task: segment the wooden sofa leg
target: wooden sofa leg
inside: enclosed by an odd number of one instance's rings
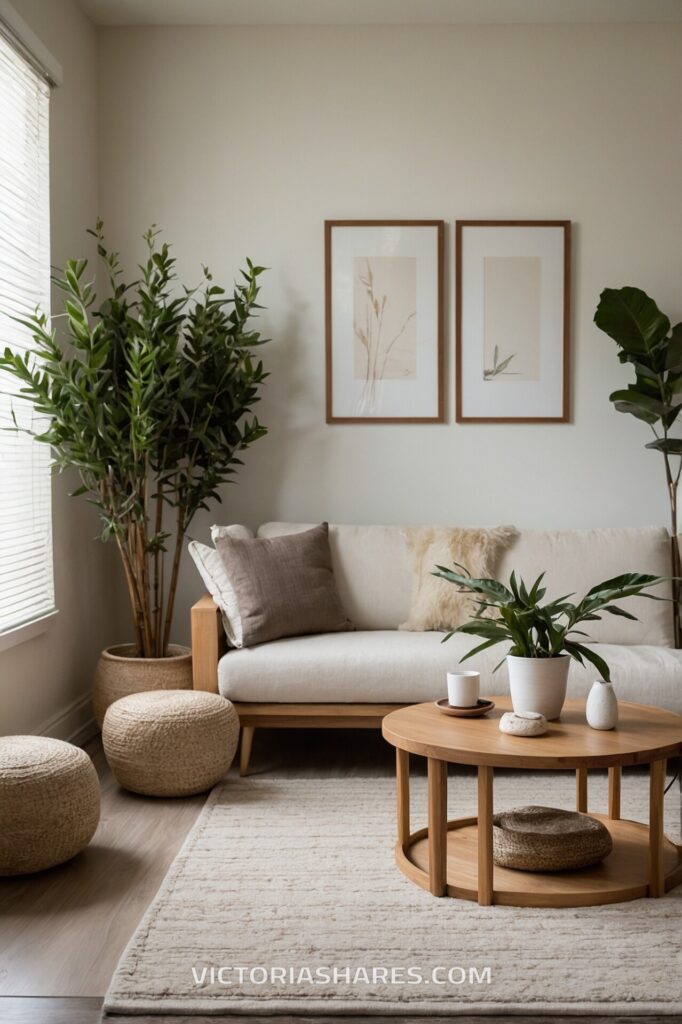
[[[240,776],[245,777],[248,773],[249,763],[251,754],[255,727],[247,726],[242,727],[241,739],[240,762]]]

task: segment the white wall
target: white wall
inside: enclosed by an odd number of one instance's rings
[[[75,735],[91,718],[89,698],[93,670],[99,650],[120,636],[113,595],[118,590],[118,569],[113,560],[114,552],[97,542],[98,525],[96,516],[84,502],[67,497],[75,482],[64,477],[55,479],[53,490],[54,546],[57,615],[47,633],[0,654],[0,733],[49,732],[64,739]],[[53,91],[50,110],[51,210],[52,262],[60,266],[69,257],[93,254],[84,230],[94,224],[98,211],[97,165],[97,86],[96,69],[97,43],[95,30],[73,0],[13,0],[13,5],[63,67],[63,84]],[[57,292],[52,307],[57,311]]]
[[[672,317],[682,317],[682,135],[679,130],[682,29],[676,25],[548,27],[107,29],[100,32],[100,197],[110,239],[131,264],[143,254],[139,234],[155,220],[174,244],[182,277],[195,282],[201,260],[228,281],[246,254],[272,268],[264,279],[265,329],[274,340],[264,355],[272,374],[260,412],[272,434],[253,448],[237,485],[227,490],[224,509],[197,522],[194,535],[205,539],[210,520],[258,522],[267,519],[358,522],[512,523],[536,528],[665,522],[666,504],[661,465],[656,454],[644,451],[646,427],[611,410],[607,395],[625,379],[613,346],[591,323],[601,287],[636,284],[648,290]],[[447,425],[328,426],[324,425],[323,224],[325,218],[411,218],[444,218],[450,225],[447,238]],[[573,422],[569,425],[453,425],[453,223],[456,218],[570,218],[574,223],[573,308]],[[185,637],[188,603],[202,588],[187,566],[175,636]]]

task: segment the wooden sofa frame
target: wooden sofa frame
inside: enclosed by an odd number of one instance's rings
[[[240,774],[245,777],[248,771],[255,729],[259,727],[274,728],[380,728],[385,715],[405,704],[343,703],[254,703],[234,702],[241,725]],[[218,607],[208,593],[191,608],[191,627],[194,689],[218,693],[218,661],[227,649]]]

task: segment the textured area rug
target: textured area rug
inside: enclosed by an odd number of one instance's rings
[[[480,908],[472,902],[433,897],[407,880],[392,863],[395,827],[394,787],[391,780],[362,778],[283,780],[265,778],[224,783],[215,789],[122,958],[104,1002],[106,1012],[124,1014],[465,1014],[469,1013],[682,1014],[682,886],[662,899],[572,909]],[[525,774],[495,778],[496,809],[529,803],[574,807],[574,774]],[[648,777],[624,773],[622,817],[648,820]],[[475,778],[458,776],[449,783],[449,817],[475,813]],[[424,779],[412,780],[412,830],[425,824],[426,795]],[[679,795],[675,787],[666,799],[666,829],[673,839],[678,837]],[[590,810],[605,810],[606,781],[602,776],[590,781]]]

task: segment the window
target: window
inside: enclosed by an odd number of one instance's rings
[[[33,312],[37,306],[49,314],[50,284],[48,140],[49,128],[49,86],[44,76],[0,33],[0,345],[24,351],[32,341],[28,330],[10,318]],[[1,429],[0,434],[0,635],[43,617],[55,610],[52,553],[50,454],[46,446],[35,443],[29,436]],[[0,374],[0,428],[12,427],[12,410],[19,426],[40,429],[41,424],[29,404],[18,397],[18,384],[5,374]]]

